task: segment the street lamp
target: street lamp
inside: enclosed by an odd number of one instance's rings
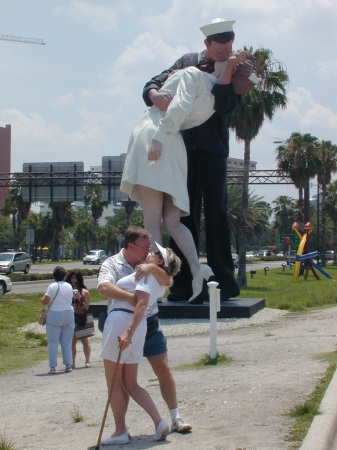
[[[319,211],[320,207],[320,189],[319,176],[317,173],[317,185],[311,183],[311,187],[316,186],[317,186],[317,192],[316,211],[316,218],[317,222],[316,226],[317,230],[316,241],[316,245],[318,253],[317,256],[317,264],[319,264],[320,254],[320,240],[319,236],[320,230],[320,225],[319,221],[320,217]]]

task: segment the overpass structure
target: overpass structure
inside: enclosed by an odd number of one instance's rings
[[[79,171],[75,170],[71,172],[40,172],[24,173],[20,172],[12,173],[0,173],[0,187],[11,187],[46,186],[57,185],[62,186],[66,185],[73,186],[84,186],[93,184],[118,186],[120,183],[122,171]],[[274,170],[249,170],[249,184],[254,185],[260,185],[265,184],[269,185],[280,184],[294,184],[287,175],[276,169]],[[228,184],[242,184],[244,176],[243,171],[234,171],[228,170],[227,175],[227,180]]]
[[[84,196],[84,186],[99,185],[102,187],[102,199],[105,201],[121,202],[130,200],[127,195],[120,191],[120,186],[122,174],[122,170],[94,171],[83,171],[83,163],[73,163],[72,169],[55,166],[51,164],[48,171],[43,172],[29,166],[27,171],[14,173],[0,173],[0,189],[5,188],[23,187],[23,200],[30,203],[38,201],[48,202],[71,201],[82,201]],[[283,173],[277,170],[259,170],[251,169],[249,172],[249,185],[271,185],[292,184],[291,180]],[[242,185],[244,178],[244,172],[239,170],[231,170],[229,169],[227,173],[227,184],[232,185]],[[81,167],[82,170],[76,170]]]

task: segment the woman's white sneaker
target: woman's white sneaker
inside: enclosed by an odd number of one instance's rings
[[[127,444],[131,442],[127,433],[124,433],[124,434],[117,436],[113,437],[111,436],[107,438],[101,440],[100,444],[104,446],[105,445],[116,445]]]
[[[156,432],[153,438],[154,441],[158,441],[165,440],[167,435],[169,432],[169,427],[165,420],[162,420],[159,424],[156,430]]]

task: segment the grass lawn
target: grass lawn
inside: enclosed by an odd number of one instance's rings
[[[18,332],[19,328],[38,320],[42,308],[41,299],[41,294],[22,294],[18,295],[12,294],[0,297],[0,375],[10,370],[30,367],[41,360],[47,359],[47,343],[44,334],[40,335]],[[247,277],[247,288],[242,288],[240,298],[266,298],[266,307],[287,310],[294,312],[305,312],[311,309],[323,308],[336,304],[337,298],[335,281],[328,279],[321,275],[318,282],[310,272],[307,281],[301,276],[298,281],[293,281],[293,270],[279,268],[268,271],[266,276],[263,270],[257,270],[253,278]],[[96,289],[90,289],[91,302],[101,301],[102,297],[98,293]],[[337,278],[337,267],[328,266],[327,271],[333,278]]]
[[[322,308],[336,304],[337,300],[337,294],[335,280],[337,277],[337,268],[330,265],[325,270],[334,280],[328,279],[324,275],[319,273],[320,280],[316,280],[311,270],[306,281],[302,275],[296,282],[293,278],[293,271],[286,267],[284,271],[280,268],[269,270],[266,276],[264,270],[258,270],[251,279],[249,274],[247,274],[247,288],[241,288],[241,293],[239,298],[256,298],[263,297],[266,301],[266,307],[271,308],[287,310],[294,312],[300,311],[304,312],[311,308]]]

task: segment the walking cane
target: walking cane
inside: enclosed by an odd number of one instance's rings
[[[117,361],[112,380],[108,395],[107,403],[106,406],[102,422],[98,439],[95,449],[95,450],[99,450],[100,444],[105,423],[109,407],[113,389],[114,383],[116,378],[117,372],[119,365],[122,352],[122,348],[120,348],[118,356]]]

